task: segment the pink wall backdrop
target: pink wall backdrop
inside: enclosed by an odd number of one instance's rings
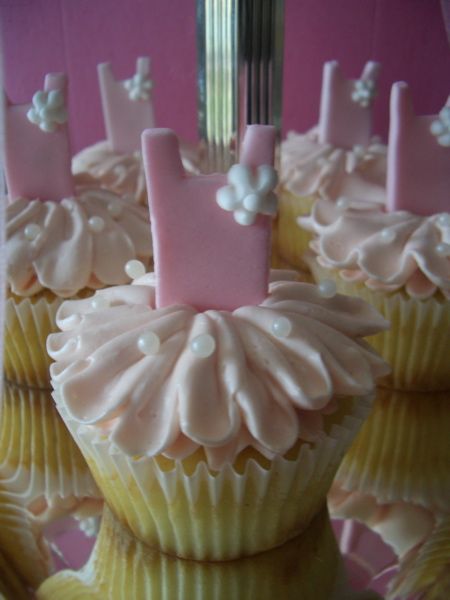
[[[43,76],[48,71],[65,70],[70,78],[70,108],[73,147],[75,151],[104,137],[96,72],[97,62],[112,61],[117,77],[131,76],[137,55],[151,55],[154,86],[154,97],[157,126],[171,126],[185,139],[196,140],[196,108],[195,0],[0,0],[0,15],[6,91],[14,102],[26,102],[41,85]],[[317,121],[322,64],[325,60],[338,59],[349,76],[357,76],[366,59],[379,60],[383,65],[380,94],[376,104],[376,132],[386,135],[389,91],[393,81],[404,80],[411,84],[417,110],[423,113],[436,112],[442,107],[450,90],[450,50],[439,0],[296,0],[286,0],[284,107],[284,131],[295,129],[302,132]]]

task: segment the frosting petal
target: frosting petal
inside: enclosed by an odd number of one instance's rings
[[[373,391],[376,377],[386,374],[389,368],[361,338],[388,326],[371,306],[359,300],[340,296],[327,299],[320,296],[315,285],[291,282],[291,274],[281,273],[287,279],[273,282],[267,298],[260,306],[241,307],[233,312],[213,311],[199,312],[188,306],[172,306],[155,310],[154,275],[147,275],[129,285],[104,289],[96,294],[108,308],[96,311],[91,299],[64,302],[58,312],[57,321],[63,332],[48,337],[48,352],[56,361],[50,369],[58,400],[75,420],[98,427],[121,449],[129,455],[152,455],[164,453],[171,457],[184,457],[202,446],[213,469],[232,460],[244,447],[251,445],[269,456],[285,453],[301,435],[306,440],[316,440],[322,433],[322,415],[334,410],[336,398],[342,395],[366,395]],[[210,335],[215,341],[215,350],[204,357],[193,352],[192,341],[201,335]],[[150,331],[158,337],[160,345],[157,354],[145,354],[138,345],[139,338]],[[273,334],[273,321],[287,318],[293,327],[285,338]]]

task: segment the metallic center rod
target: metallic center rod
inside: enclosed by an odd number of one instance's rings
[[[252,123],[273,124],[280,130],[281,123],[284,7],[284,0],[197,0],[198,95],[198,115],[200,136],[206,148],[205,172],[226,171],[237,159],[236,152],[245,126]]]

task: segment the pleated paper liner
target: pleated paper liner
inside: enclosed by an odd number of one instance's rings
[[[106,500],[116,515],[141,541],[170,555],[198,560],[227,560],[255,554],[281,544],[301,533],[321,507],[340,461],[368,412],[368,400],[350,399],[340,401],[341,410],[325,418],[325,431],[321,440],[314,444],[300,442],[285,455],[270,461],[252,449],[243,450],[233,465],[228,465],[219,472],[209,470],[202,449],[183,461],[173,461],[162,457],[128,457],[114,447],[106,436],[101,436],[93,426],[83,426],[73,421],[62,411],[62,415],[81,449]]]
[[[383,385],[395,389],[419,391],[428,391],[450,390],[449,350],[450,346],[450,303],[439,293],[426,300],[420,300],[409,297],[404,291],[389,294],[370,290],[362,282],[346,282],[340,276],[338,271],[325,268],[319,265],[316,260],[310,258],[308,262],[316,282],[327,278],[335,281],[339,293],[360,297],[374,306],[392,324],[389,330],[367,338],[367,340],[392,368],[392,374],[383,379]]]
[[[400,563],[399,571],[390,584],[387,597],[388,600],[406,600],[413,595],[419,595],[421,600],[448,600],[450,596],[450,515],[439,517],[434,529],[424,543],[411,551]]]
[[[51,291],[46,290],[30,297],[20,297],[10,293],[6,301],[5,310],[4,355],[4,371],[6,380],[16,384],[44,389],[50,387],[49,367],[52,362],[46,351],[46,341],[49,334],[57,331],[56,320],[56,312],[64,299],[54,295]],[[75,297],[86,297],[92,294],[93,290],[83,290]]]
[[[66,571],[55,575],[45,582],[38,591],[39,600],[91,598],[100,600],[161,600],[272,600],[277,597],[286,600],[331,600],[336,597],[334,592],[342,577],[341,560],[326,509],[322,508],[308,528],[301,536],[281,547],[250,558],[218,563],[198,562],[174,558],[151,549],[134,538],[109,510],[105,510],[99,537],[90,559],[86,566],[79,572]]]
[[[335,482],[332,487],[328,496],[328,504],[331,516],[338,519],[349,519],[363,523],[372,530],[379,534],[382,540],[392,548],[396,555],[400,558],[404,557],[408,552],[426,540],[434,529],[436,522],[435,513],[416,504],[401,502],[386,504],[379,503],[375,497],[359,492],[348,492],[344,490]]]
[[[10,567],[24,584],[35,589],[50,573],[51,567],[51,559],[48,547],[42,535],[41,529],[31,515],[20,503],[20,499],[6,491],[0,481],[0,548],[2,555]]]
[[[74,510],[98,510],[99,492],[80,451],[72,439],[55,406],[50,391],[22,388],[5,383],[0,408],[0,481],[4,488],[19,497],[22,504],[37,518],[44,523]]]
[[[18,575],[12,568],[8,561],[3,554],[0,547],[0,600],[29,600],[30,595],[26,587]]]
[[[432,392],[424,393],[402,392],[379,388],[371,413],[345,457],[336,475],[336,482],[344,491],[355,491],[373,496],[381,504],[400,502],[412,503],[436,511],[449,511],[450,504],[450,392]]]
[[[278,195],[279,199],[278,215],[277,220],[277,254],[281,260],[295,268],[307,271],[310,269],[303,259],[303,256],[309,248],[309,243],[312,238],[312,234],[298,226],[297,219],[301,216],[308,216],[310,213],[315,200],[315,196],[296,196],[284,188],[281,188]]]

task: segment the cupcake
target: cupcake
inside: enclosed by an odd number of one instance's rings
[[[194,598],[198,600],[267,600],[279,597],[285,600],[341,600],[354,598],[353,594],[345,584],[340,556],[326,509],[322,509],[302,535],[281,547],[252,557],[221,563],[205,563],[174,558],[151,549],[131,535],[129,531],[106,509],[102,521],[101,531],[88,563],[78,572],[66,571],[57,574],[45,581],[38,591],[37,596],[39,600],[87,598],[110,600],[176,598]]]
[[[89,297],[97,288],[130,281],[123,267],[130,261],[142,260],[148,265],[152,253],[147,209],[131,204],[119,196],[98,188],[74,190],[70,166],[70,152],[66,121],[64,75],[53,74],[46,77],[45,90],[35,93],[32,106],[6,106],[5,162],[9,204],[6,211],[6,270],[7,292],[5,312],[4,365],[5,384],[0,410],[0,479],[11,493],[19,496],[25,511],[42,526],[50,520],[76,510],[99,510],[99,492],[79,451],[61,420],[49,393],[50,383],[49,368],[51,360],[46,351],[46,337],[56,329],[56,311],[66,297]]]
[[[47,75],[45,91],[37,92],[33,98],[33,106],[8,106],[6,110],[6,129],[5,162],[9,204],[6,213],[7,299],[6,303],[4,373],[9,382],[43,389],[49,387],[49,358],[45,350],[47,334],[55,330],[55,314],[63,298],[90,296],[96,288],[130,281],[123,268],[128,261],[138,259],[148,266],[152,254],[147,210],[131,204],[119,196],[98,188],[75,189],[70,170],[70,153],[64,104],[65,77],[60,75]]]
[[[305,134],[291,132],[281,146],[280,181],[280,202],[277,226],[278,236],[276,248],[280,259],[294,267],[308,269],[302,257],[307,249],[312,234],[297,228],[297,217],[309,215],[316,199],[325,198],[342,205],[352,199],[366,199],[381,204],[385,202],[386,168],[386,147],[375,137],[371,137],[372,104],[376,94],[376,84],[380,65],[372,62],[367,63],[360,80],[346,80],[341,73],[338,63],[333,61],[324,64],[319,124]]]
[[[450,151],[443,136],[434,135],[429,127],[436,122],[444,127],[445,117],[415,117],[407,85],[398,82],[393,88],[391,100],[387,205],[385,209],[377,204],[357,201],[341,206],[323,199],[315,205],[310,216],[299,219],[300,225],[315,235],[310,245],[312,251],[307,260],[317,282],[325,278],[334,281],[339,292],[357,296],[371,302],[391,323],[390,330],[372,337],[369,341],[391,365],[393,374],[384,382],[389,388],[418,391],[436,390],[450,390],[450,371],[448,367],[448,349],[450,345],[450,224],[449,203],[450,177]],[[440,115],[447,115],[448,107]]]
[[[150,196],[156,272],[135,280],[134,284],[101,290],[91,299],[63,303],[56,319],[62,332],[49,336],[47,349],[56,362],[50,367],[58,410],[79,445],[110,508],[138,539],[169,554],[197,560],[228,560],[268,550],[300,534],[319,511],[342,456],[367,411],[376,378],[387,373],[387,366],[362,339],[388,326],[367,303],[330,293],[329,287],[295,282],[295,274],[274,273],[269,286],[270,217],[277,201],[271,191],[276,181],[272,167],[274,132],[271,127],[250,126],[243,141],[241,163],[231,169],[227,179],[222,175],[185,177],[175,135],[167,130],[146,131],[142,139]]]
[[[98,73],[104,121],[107,139],[87,147],[73,157],[72,168],[78,186],[97,186],[115,193],[139,204],[147,204],[147,195],[145,177],[140,149],[140,135],[143,130],[154,126],[154,115],[152,97],[153,82],[150,78],[150,59],[146,57],[139,57],[136,64],[136,73],[129,79],[118,81],[114,78],[110,63],[98,64]],[[187,171],[198,174],[200,167],[200,156],[196,149],[187,144],[183,145],[183,162]]]

